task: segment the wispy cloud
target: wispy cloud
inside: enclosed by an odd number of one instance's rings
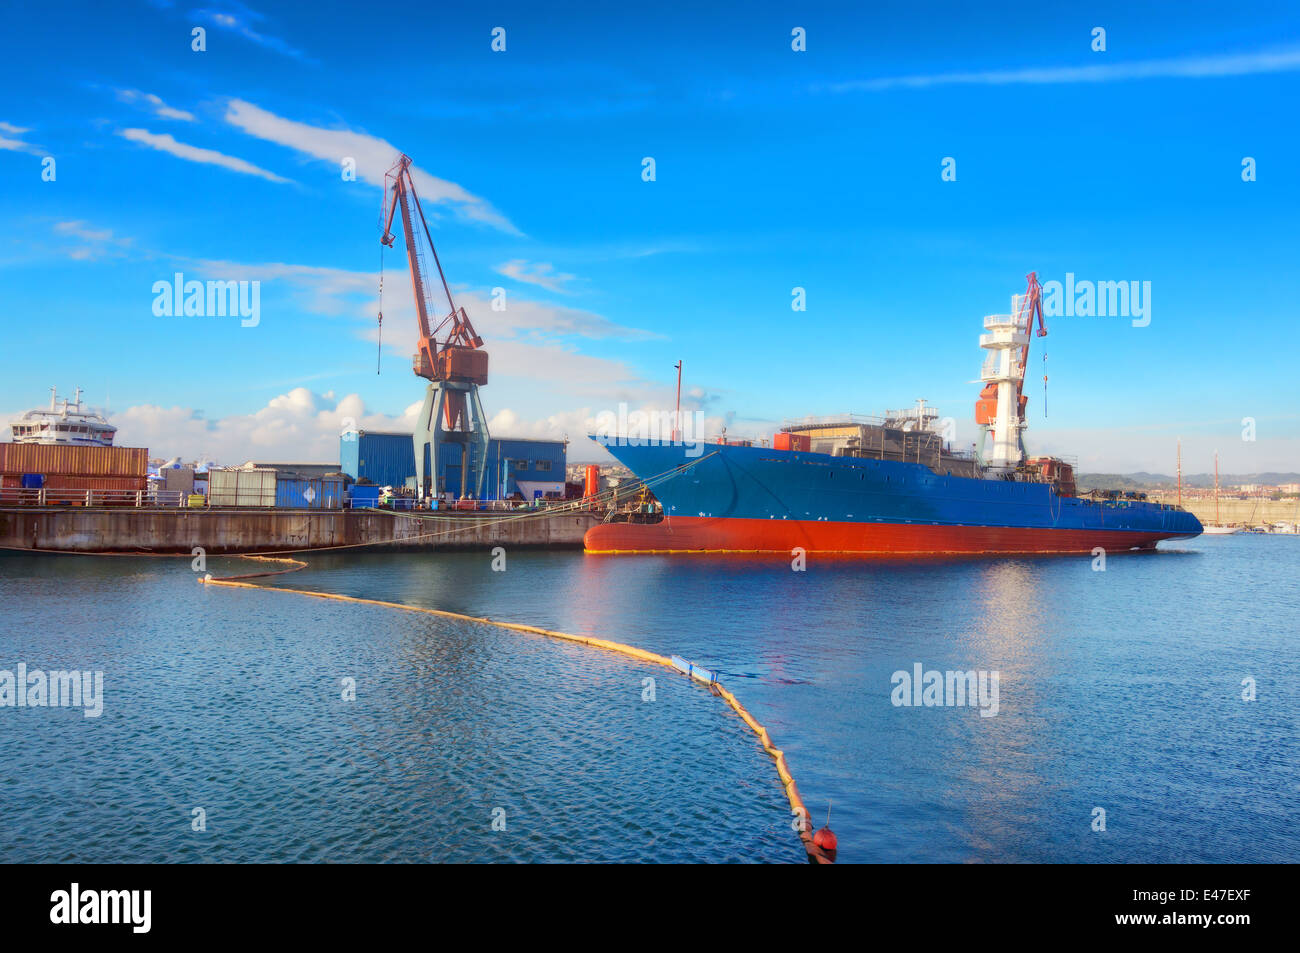
[[[466,308],[478,331],[496,344],[507,338],[539,342],[557,342],[574,339],[607,340],[647,340],[659,336],[651,332],[625,326],[593,312],[510,296],[505,310],[495,310],[488,296],[460,286],[452,289],[458,306]],[[177,259],[201,271],[228,280],[282,281],[299,293],[301,307],[314,313],[359,318],[369,329],[378,309],[378,273],[280,262],[246,263],[230,261]],[[409,275],[390,281],[384,300],[385,328],[404,327],[406,331],[396,336],[402,350],[417,337],[415,308],[409,288]],[[385,340],[391,340],[386,329]]]
[[[517,281],[536,285],[551,291],[564,294],[570,293],[566,285],[575,279],[575,275],[555,272],[552,263],[530,263],[523,259],[515,259],[495,267],[497,272]]]
[[[357,178],[382,188],[385,174],[401,151],[382,138],[345,129],[328,129],[280,117],[254,104],[234,98],[227,104],[226,121],[250,135],[288,147],[306,155],[339,166],[346,157],[355,160]],[[445,180],[413,167],[412,172],[423,202],[450,205],[460,216],[515,234],[520,234],[518,229],[486,201],[453,182]]]
[[[23,141],[20,137],[31,130],[5,121],[0,121],[0,132],[8,135],[0,135],[0,150],[27,152],[34,154],[41,154],[42,150],[33,144]]]
[[[280,38],[262,33],[254,29],[251,24],[265,20],[264,15],[232,0],[225,0],[217,6],[194,11],[194,16],[213,25],[222,30],[236,34],[266,49],[306,62],[315,63],[310,57]]]
[[[132,89],[117,89],[117,95],[121,101],[134,104],[146,104],[151,108],[154,114],[160,118],[194,122],[196,117],[190,112],[168,106],[159,96]]]
[[[954,72],[876,78],[818,85],[816,89],[839,93],[859,91],[881,91],[902,88],[923,88],[954,85],[989,85],[1098,83],[1161,78],[1214,78],[1294,71],[1300,69],[1300,47],[1235,54],[1193,55],[1180,57],[1078,66],[1036,67],[1000,70]]]
[[[289,180],[252,164],[245,160],[216,151],[179,142],[169,134],[156,134],[140,128],[129,128],[117,132],[123,138],[175,156],[188,161],[215,165],[237,172],[256,176],[278,183],[287,183]]]
[[[72,241],[72,245],[64,250],[68,257],[81,261],[121,256],[132,242],[132,238],[115,236],[111,229],[94,227],[83,220],[57,222],[53,228],[55,234]]]

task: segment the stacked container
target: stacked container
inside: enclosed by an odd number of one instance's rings
[[[41,444],[0,443],[0,487],[22,487],[25,477],[41,476],[44,488],[59,490],[98,490],[139,491],[147,487],[148,448],[138,448]]]

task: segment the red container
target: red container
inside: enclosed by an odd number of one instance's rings
[[[89,476],[79,475],[48,474],[45,480],[45,488],[53,490],[70,490],[82,491],[86,490],[139,491],[147,488],[147,477],[136,477]]]
[[[773,438],[773,449],[803,452],[809,452],[811,445],[810,435],[784,432],[777,432]]]
[[[0,473],[7,474],[35,473],[109,477],[143,477],[147,476],[148,448],[0,443]]]

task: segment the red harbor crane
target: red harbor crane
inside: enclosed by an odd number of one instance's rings
[[[419,326],[419,340],[412,364],[415,375],[430,381],[414,435],[417,490],[421,496],[450,492],[456,496],[483,496],[489,436],[477,389],[488,382],[488,355],[464,308],[457,308],[433,242],[411,175],[412,159],[403,153],[386,174],[382,214],[382,245],[394,247],[393,221],[399,207]],[[434,324],[431,316],[442,312],[434,306],[421,236],[435,267],[448,306],[445,315]],[[451,460],[455,453],[447,449],[451,445],[460,447],[459,464]]]

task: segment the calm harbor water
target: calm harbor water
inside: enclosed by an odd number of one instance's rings
[[[805,573],[772,558],[596,557],[574,552],[509,552],[505,572],[493,572],[489,553],[398,555],[308,554],[309,569],[262,582],[420,605],[611,638],[712,667],[774,734],[819,825],[829,801],[843,861],[1247,862],[1300,860],[1300,659],[1300,539],[1243,535],[1178,543],[1155,554],[1115,556],[1097,573],[1090,558],[852,561],[811,558]],[[6,608],[0,668],[89,669],[105,672],[104,715],[92,720],[70,710],[0,708],[0,859],[8,861],[730,860],[803,862],[773,766],[746,727],[708,692],[665,670],[506,630],[294,595],[196,586],[188,559],[0,555],[0,595]],[[893,672],[926,669],[998,672],[998,714],[986,718],[974,707],[900,707],[891,702]],[[214,574],[247,571],[247,562],[211,559]],[[204,808],[207,831],[191,831],[193,809]],[[356,701],[342,699],[343,678],[356,679]],[[1255,679],[1256,700],[1242,700],[1245,678]],[[645,677],[654,677],[655,700],[643,701]]]

